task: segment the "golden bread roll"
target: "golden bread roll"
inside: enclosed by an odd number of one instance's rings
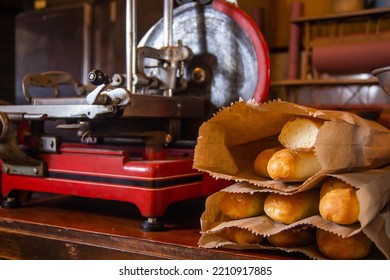
[[[256,174],[263,177],[270,178],[270,177],[267,170],[268,160],[275,154],[274,153],[284,148],[281,146],[280,146],[272,148],[266,149],[259,153],[256,158],[254,162],[254,170]]]
[[[341,180],[337,178],[333,177],[328,177],[323,183],[320,190],[320,195],[319,210],[320,214],[325,220],[339,224],[344,225],[352,224],[358,221],[359,211],[360,213],[360,207],[358,199],[356,193],[357,189]]]
[[[307,246],[315,242],[316,238],[315,228],[311,227],[304,226],[300,226],[295,228],[284,230],[276,234],[267,237],[268,241],[275,247],[298,247]]]
[[[305,191],[289,195],[274,193],[268,195],[265,201],[264,206],[265,213],[272,219],[275,221],[286,224],[290,224],[299,220],[318,214],[319,196],[319,189],[312,189]]]
[[[222,213],[226,215],[232,219],[239,219],[257,216],[264,214],[264,203],[268,193],[262,193],[258,192],[254,193],[233,193],[225,192],[221,200],[220,208]]]
[[[247,229],[236,227],[229,227],[227,228],[226,229],[226,234],[229,240],[238,244],[257,244],[261,242],[264,238],[260,235],[258,235],[252,232]]]
[[[293,182],[303,182],[311,176],[320,171],[321,167],[319,162],[315,155],[313,150],[293,150],[286,148],[277,152],[269,159],[267,167],[268,172],[270,177],[275,180]]]
[[[308,149],[313,147],[316,141],[317,135],[320,128],[323,124],[324,120],[312,118],[294,118],[290,120],[283,126],[278,138],[279,141],[284,147],[292,149]]]
[[[370,252],[373,244],[371,240],[362,232],[361,232],[350,237],[344,238],[337,235],[321,229],[317,229],[316,236],[317,245],[321,253],[327,257],[331,259],[348,260],[361,259],[367,256]]]

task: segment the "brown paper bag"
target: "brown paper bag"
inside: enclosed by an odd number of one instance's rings
[[[390,131],[377,123],[369,120],[363,119],[353,113],[324,110],[318,110],[283,101],[276,101],[260,104],[250,101],[246,102],[242,101],[222,109],[200,127],[194,158],[194,168],[203,171],[210,173],[213,177],[239,181],[246,181],[258,186],[266,187],[286,192],[294,192],[303,190],[314,184],[321,174],[332,173],[339,173],[377,168],[390,163]],[[320,128],[314,148],[322,169],[319,173],[302,183],[286,184],[258,176],[253,169],[254,160],[258,153],[267,148],[279,145],[277,137],[285,123],[292,118],[299,116],[312,117],[327,120],[324,125]]]
[[[389,203],[390,196],[388,184],[390,177],[389,168],[378,169],[390,163],[390,131],[376,122],[363,119],[352,113],[324,110],[318,110],[283,101],[276,101],[260,104],[251,101],[245,102],[241,101],[222,109],[212,118],[200,127],[197,145],[195,149],[194,168],[208,173],[214,177],[237,181],[238,183],[210,196],[206,202],[206,209],[201,218],[202,235],[198,245],[206,248],[219,247],[238,249],[282,249],[259,245],[237,245],[223,238],[221,234],[228,227],[234,226],[245,228],[264,236],[272,235],[286,229],[301,225],[309,225],[336,233],[345,237],[350,236],[362,231],[372,240],[386,258],[390,259],[390,215],[385,205]],[[335,176],[358,188],[357,194],[361,208],[359,222],[348,226],[343,226],[328,222],[318,215],[287,225],[276,223],[265,215],[241,220],[229,220],[220,211],[219,204],[223,191],[236,192],[279,192],[287,195],[318,187],[327,176]],[[322,169],[303,183],[285,183],[260,177],[253,170],[254,159],[262,150],[279,145],[278,136],[284,124],[292,118],[301,116],[327,120],[320,129],[314,148]],[[314,245],[303,248],[282,248],[286,251],[299,251],[313,258],[323,258]]]
[[[334,174],[322,175],[317,179],[321,181],[324,180],[329,176],[333,176],[345,181],[358,189],[357,194],[360,207],[359,222],[348,226],[340,225],[326,221],[319,215],[312,216],[288,225],[275,222],[266,215],[237,220],[231,220],[222,214],[220,208],[220,202],[224,192],[254,193],[252,192],[273,192],[274,190],[267,188],[259,187],[246,182],[242,182],[236,183],[208,197],[206,201],[206,208],[201,217],[201,223],[202,235],[198,245],[202,247],[219,246],[239,249],[243,249],[242,245],[238,245],[226,240],[221,239],[221,233],[228,227],[239,227],[248,229],[257,234],[264,236],[272,235],[287,229],[302,225],[308,225],[326,230],[337,234],[344,237],[348,237],[362,231],[371,239],[380,251],[386,258],[390,259],[390,212],[388,205],[390,202],[390,189],[387,182],[390,180],[390,166],[382,169],[375,169],[358,172],[342,174]],[[288,251],[297,251],[302,252],[313,258],[322,258],[315,247],[310,246],[307,248],[289,248]],[[265,250],[270,248],[258,245]]]
[[[337,232],[333,230],[328,226],[324,227],[319,224],[311,223],[314,225],[339,234],[343,236],[351,236],[365,227],[381,212],[384,207],[390,203],[390,188],[388,184],[390,180],[390,166],[382,169],[374,169],[365,171],[341,174],[332,174],[322,175],[317,179],[321,182],[329,176],[336,177],[357,188],[357,196],[360,207],[360,212],[358,217],[359,225],[354,225],[354,227],[347,227],[349,231],[346,229],[342,232]],[[238,182],[214,194],[207,198],[205,210],[201,217],[202,225],[202,231],[207,231],[212,225],[230,220],[221,214],[220,203],[224,192],[252,193],[257,192],[278,192],[271,189],[259,187],[246,182]],[[312,185],[313,188],[320,187],[320,184]]]

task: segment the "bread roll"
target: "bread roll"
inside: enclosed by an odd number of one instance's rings
[[[269,160],[275,153],[276,152],[284,148],[282,146],[266,149],[259,153],[256,158],[254,162],[254,170],[256,174],[263,177],[270,178],[270,177],[267,170],[267,165]]]
[[[319,229],[317,229],[316,236],[317,245],[321,253],[327,257],[331,259],[350,260],[357,259],[361,259],[365,257],[370,253],[372,246],[372,241],[362,232],[361,232],[350,237],[344,238],[332,233]]]
[[[232,193],[226,192],[223,196],[221,200],[220,208],[222,213],[226,215],[232,219],[239,219],[257,216],[264,214],[264,205],[265,199],[268,193],[263,193],[257,192],[252,194],[250,193]]]
[[[297,221],[305,218],[311,216],[318,214],[319,196],[319,189],[312,189],[305,191],[289,195],[274,193],[268,195],[265,201],[264,206],[265,213],[272,219],[275,221],[286,224],[290,224]]]
[[[319,171],[321,167],[319,162],[315,155],[313,150],[291,150],[286,148],[277,152],[270,158],[267,166],[267,170],[271,178],[275,180],[293,182],[300,182],[304,181]]]
[[[315,228],[311,227],[303,226],[299,227],[285,230],[278,233],[270,236],[266,239],[274,246],[279,247],[298,247],[307,246],[315,242],[316,236]]]
[[[312,118],[294,118],[289,121],[283,126],[278,138],[279,141],[284,147],[292,149],[309,149],[313,147],[316,141],[317,135],[320,128],[323,124],[324,120]]]
[[[335,223],[339,224],[344,225],[352,224],[358,221],[358,218],[360,210],[359,202],[356,193],[357,189],[341,180],[337,178],[333,177],[328,177],[323,183],[321,187],[320,193],[320,197],[319,210],[321,216],[326,220]]]
[[[247,229],[236,227],[229,227],[227,228],[226,229],[226,234],[229,240],[238,244],[257,244],[261,242],[264,238],[260,235],[258,235],[252,232]]]

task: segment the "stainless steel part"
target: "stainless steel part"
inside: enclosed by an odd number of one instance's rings
[[[172,36],[172,32],[173,32],[172,28],[173,4],[173,0],[164,0],[164,15],[163,19],[164,23],[164,47],[169,47],[173,45]],[[171,97],[173,92],[173,87],[169,87],[168,89],[164,90],[164,91],[163,95],[166,96]],[[177,73],[173,73],[169,76],[171,76],[175,77]],[[174,71],[177,68],[173,68]]]
[[[2,166],[2,171],[7,174],[20,175],[33,176],[37,176],[41,177],[44,176],[45,172],[45,167],[44,162],[38,162],[37,165],[33,166],[34,165],[29,165],[26,160],[26,164],[24,163],[19,165],[10,163],[4,162]],[[32,159],[31,157],[30,160]]]
[[[380,85],[387,95],[390,95],[390,66],[386,67],[380,68],[379,69],[375,69],[372,73],[372,75],[376,77],[378,80]]]
[[[185,67],[184,74],[189,81],[186,93],[200,95],[209,100],[213,106],[218,108],[229,105],[240,98],[247,100],[253,97],[258,81],[258,63],[254,47],[248,35],[237,22],[227,15],[214,9],[211,5],[203,5],[193,2],[180,6],[174,10],[172,27],[174,44],[181,40],[183,44],[192,50],[194,57]],[[148,46],[157,49],[163,48],[164,42],[164,23],[161,19],[140,41],[138,47]],[[198,73],[202,73],[208,77],[204,78],[209,84],[199,90],[199,82],[190,78]],[[156,61],[145,59],[144,63],[151,76]]]
[[[60,142],[58,137],[54,136],[43,136],[41,137],[40,138],[40,145],[39,150],[43,152],[52,153],[57,153],[59,148]]]
[[[203,98],[182,96],[169,98],[161,96],[152,96],[135,94],[131,96],[131,101],[123,110],[122,118],[133,117],[178,118],[202,118],[205,114],[205,101]],[[110,109],[109,107],[101,105],[89,105],[85,98],[43,98],[41,99],[34,99],[33,105],[8,105],[0,106],[0,112],[4,112],[8,115],[20,115],[20,118],[27,119],[42,119],[42,114],[48,119],[88,119],[88,112],[80,113],[87,108],[92,113]]]
[[[126,34],[126,47],[125,45],[126,53],[126,77],[131,77],[135,74],[136,64],[136,44],[137,39],[136,26],[136,0],[126,0],[126,28],[125,26]],[[133,84],[133,80],[133,78],[126,79],[126,89],[131,93],[135,93],[135,88]]]
[[[30,103],[33,97],[31,95],[29,91],[29,87],[42,87],[53,88],[54,92],[54,96],[59,97],[60,93],[59,86],[65,84],[69,85],[73,88],[75,93],[80,96],[85,93],[81,86],[79,87],[74,78],[69,73],[62,71],[47,71],[49,72],[37,73],[32,73],[28,74],[23,77],[22,88],[23,94],[26,100]]]
[[[9,121],[8,115],[3,112],[0,112],[0,124],[1,122],[0,131],[0,158],[2,161],[2,172],[9,174],[13,174],[37,176],[43,176],[44,172],[44,165],[42,161],[35,159],[30,157],[22,151],[17,141],[18,129],[16,122]]]
[[[173,90],[182,90],[186,88],[186,81],[183,76],[181,69],[184,62],[190,60],[193,56],[192,52],[188,47],[184,46],[179,42],[178,46],[169,46],[158,49],[147,47],[142,47],[137,50],[137,75],[149,81],[146,87],[153,88],[153,82],[159,90],[163,90],[163,96],[172,97]],[[154,59],[159,66],[153,72],[152,76],[148,75],[148,67],[145,68],[144,62],[148,59]],[[138,79],[137,82],[141,82],[143,81]],[[137,83],[137,86],[142,85]]]
[[[173,9],[173,0],[164,0],[164,18],[163,16],[164,24],[164,45],[165,47],[170,46],[172,46],[173,43],[172,38],[172,20],[173,13],[172,15]]]

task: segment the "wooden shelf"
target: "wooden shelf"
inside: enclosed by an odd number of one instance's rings
[[[382,23],[383,19],[390,20],[390,7],[379,8],[365,9],[352,12],[335,13],[327,15],[312,17],[299,17],[291,18],[291,26],[295,28],[295,37],[299,36],[299,43],[295,42],[291,49],[300,49],[303,44],[303,54],[296,51],[290,54],[293,58],[289,65],[290,72],[295,74],[289,76],[303,81],[278,81],[271,84],[275,86],[280,86],[329,85],[341,86],[354,85],[373,85],[377,83],[376,79],[361,80],[347,79],[331,79],[328,81],[324,78],[320,78],[322,73],[329,73],[329,75],[354,74],[353,70],[348,67],[339,71],[330,67],[330,63],[334,63],[334,67],[343,67],[340,65],[348,65],[348,61],[343,64],[337,63],[337,60],[329,61],[327,66],[323,66],[323,62],[317,60],[317,65],[314,64],[313,54],[316,47],[323,46],[317,42],[321,40],[322,45],[326,41],[329,46],[338,46],[339,41],[346,45],[348,41],[343,41],[343,38],[354,37],[354,35],[362,36],[364,42],[372,33],[372,43],[377,41],[376,32],[388,32],[380,26],[387,26]],[[354,64],[356,71],[365,72],[369,72],[371,68],[379,67],[378,59],[371,65],[365,66],[370,59],[365,57],[366,63],[358,67]],[[302,60],[302,69],[296,69],[298,64],[292,62]],[[336,52],[334,60],[338,57]],[[351,59],[357,59],[351,55]],[[314,76],[315,80],[309,80]],[[351,46],[354,41],[350,40]]]
[[[296,80],[283,80],[275,81],[271,82],[271,86],[277,87],[290,86],[337,86],[360,85],[379,85],[378,81],[375,77],[371,79],[324,79],[302,80],[298,79]]]
[[[293,23],[304,23],[309,22],[330,21],[343,19],[347,19],[361,17],[368,17],[379,16],[385,14],[390,13],[390,8],[373,8],[371,9],[364,9],[359,11],[344,13],[336,13],[328,15],[313,17],[300,17],[291,19],[292,24]]]
[[[19,209],[0,209],[0,258],[7,259],[111,259],[189,259],[200,260],[225,259],[308,259],[303,254],[290,254],[279,251],[270,251],[256,250],[242,251],[199,248],[197,244],[200,237],[200,231],[199,220],[206,200],[200,199],[182,202],[171,205],[165,217],[165,230],[160,232],[144,232],[139,228],[143,220],[135,206],[130,204],[76,197],[60,196],[49,196],[31,200]]]

